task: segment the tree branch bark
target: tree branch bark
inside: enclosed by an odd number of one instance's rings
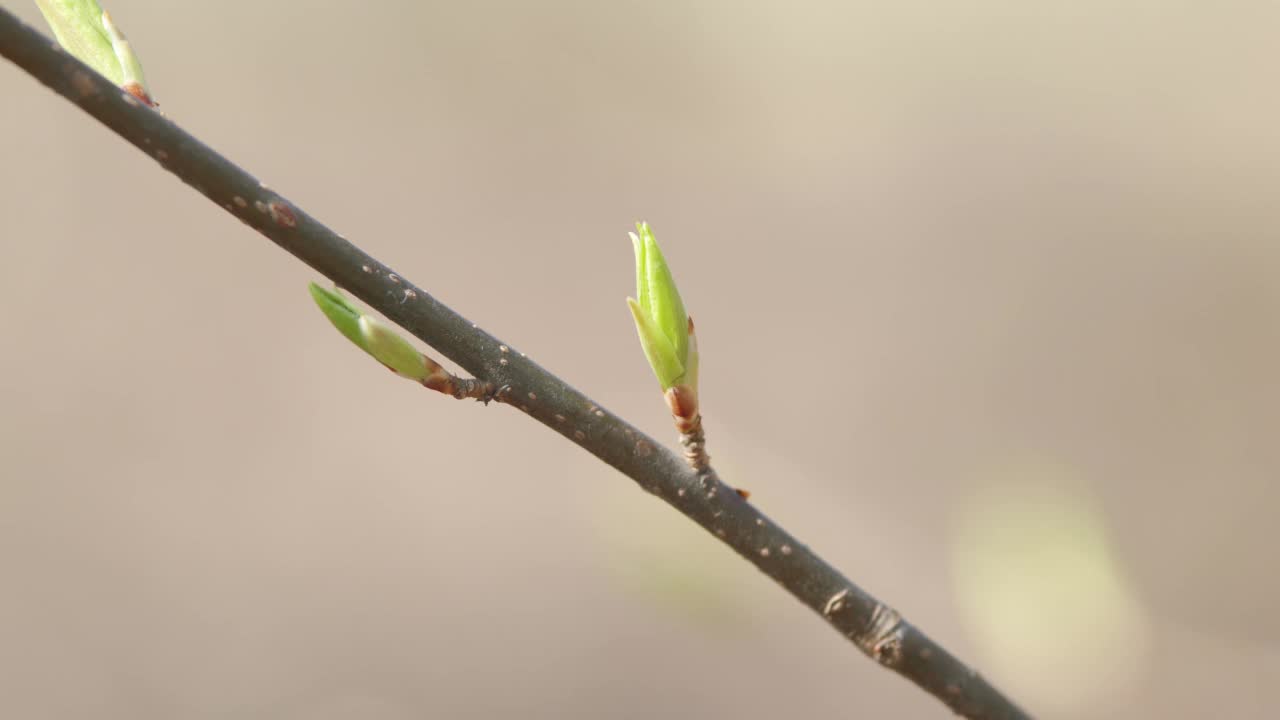
[[[158,113],[59,49],[56,44],[0,7],[0,54],[104,124],[193,188],[483,381],[508,390],[513,406],[609,464],[707,530],[779,584],[875,661],[897,672],[966,718],[1010,720],[1029,717],[994,687],[886,605],[864,591],[710,473],[698,474],[675,454],[506,344],[496,339],[337,234]]]

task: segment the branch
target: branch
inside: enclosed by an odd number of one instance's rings
[[[966,718],[1016,719],[1029,717],[986,681],[887,606],[865,592],[707,471],[700,475],[676,455],[507,344],[499,341],[337,234],[165,118],[61,50],[57,45],[0,7],[0,54],[107,126],[213,202],[461,366],[481,381],[503,389],[500,398],[609,464],[707,530],[778,583],[878,663],[904,676]]]

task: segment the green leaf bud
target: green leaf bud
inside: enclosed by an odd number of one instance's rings
[[[64,49],[115,84],[150,104],[154,104],[148,93],[140,62],[125,38],[96,0],[35,0],[59,43]]]
[[[338,292],[326,289],[315,283],[310,283],[309,287],[311,294],[317,305],[334,326],[350,341],[400,376],[423,383],[440,371],[440,366],[422,353],[395,331],[374,317],[362,311]]]
[[[676,385],[696,386],[696,344],[690,343],[691,325],[672,275],[648,225],[642,222],[637,224],[638,233],[631,233],[636,259],[637,299],[628,298],[628,304],[634,318],[642,348],[664,392]]]

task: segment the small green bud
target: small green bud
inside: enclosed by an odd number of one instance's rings
[[[74,56],[117,85],[150,104],[154,104],[148,93],[140,62],[125,38],[96,0],[35,0],[61,46]]]
[[[327,290],[315,283],[310,283],[309,288],[313,299],[332,324],[349,340],[387,367],[401,376],[424,384],[441,369],[439,365],[419,351],[395,331],[372,316],[365,313],[336,291]]]
[[[669,269],[648,225],[642,222],[637,224],[638,233],[630,233],[636,257],[638,299],[627,298],[635,322],[642,348],[663,390],[682,384],[696,390],[697,345],[690,342],[692,327]]]

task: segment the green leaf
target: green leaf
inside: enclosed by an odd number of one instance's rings
[[[687,357],[688,345],[688,318],[680,295],[665,259],[647,223],[637,223],[639,239],[644,248],[643,259],[644,287],[636,289],[647,301],[645,308],[658,326],[670,341],[683,365]]]
[[[334,326],[351,342],[367,352],[369,348],[364,338],[364,334],[359,322],[362,315],[361,311],[349,302],[345,297],[338,293],[324,288],[313,282],[309,284],[310,293],[317,305]]]
[[[102,21],[121,69],[122,79],[119,84],[132,91],[132,85],[148,96],[141,64],[124,35],[115,25],[105,10],[102,14]]]
[[[140,63],[125,38],[96,0],[35,0],[61,46],[74,56],[117,85],[128,89],[134,85],[146,95],[146,86]]]
[[[667,263],[647,223],[641,222],[636,225],[638,233],[629,233],[635,253],[636,269],[637,299],[628,299],[643,350],[664,391],[677,384],[690,383],[695,381],[696,356],[691,352],[689,332],[689,319]]]
[[[360,324],[369,354],[402,377],[421,382],[426,379],[435,363],[427,360],[423,354],[394,330],[370,316],[366,315],[360,318]]]
[[[684,366],[670,342],[636,300],[628,298],[628,305],[632,312],[643,351],[664,391],[674,385],[685,373]]]
[[[362,311],[338,292],[326,289],[315,283],[309,283],[309,290],[317,305],[334,326],[349,340],[384,365],[403,377],[422,382],[428,378],[437,365],[396,332],[372,316]]]

